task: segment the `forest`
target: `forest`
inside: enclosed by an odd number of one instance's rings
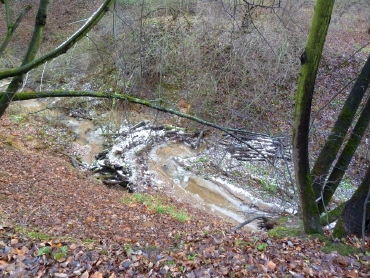
[[[0,28],[0,197],[0,273],[6,277],[148,277],[288,277],[369,277],[370,192],[369,135],[370,30],[368,1],[282,0],[105,0],[60,2],[45,0],[10,1],[2,0]]]

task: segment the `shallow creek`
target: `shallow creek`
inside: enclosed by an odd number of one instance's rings
[[[195,150],[181,143],[163,143],[156,146],[149,152],[148,159],[148,164],[149,170],[153,172],[154,176],[153,181],[157,187],[172,193],[180,199],[212,212],[218,215],[222,215],[236,223],[241,222],[257,214],[266,214],[265,211],[272,210],[272,205],[255,198],[248,193],[219,179],[206,179],[184,169],[176,160],[179,158],[184,159],[197,156],[202,149]],[[102,135],[102,130],[94,125],[90,120],[73,118],[52,110],[48,114],[63,123],[76,134],[76,138],[73,148],[78,155],[88,164],[92,163],[96,154],[103,150],[104,137]],[[21,102],[21,106],[31,112],[35,112],[45,109],[47,105],[46,101],[34,100]],[[253,223],[246,226],[246,229],[255,230],[257,226]]]
[[[186,170],[176,162],[176,157],[183,158],[195,157],[201,150],[195,150],[185,145],[176,143],[168,145],[164,144],[156,147],[149,153],[149,169],[157,174],[156,182],[160,185],[164,183],[171,186],[175,196],[180,196],[188,202],[196,204],[219,215],[223,215],[236,222],[243,222],[246,218],[259,213],[259,211],[247,206],[241,196],[236,197],[235,195],[226,190],[224,186],[198,176],[191,172]],[[256,225],[250,224],[245,228],[251,230],[256,230]]]

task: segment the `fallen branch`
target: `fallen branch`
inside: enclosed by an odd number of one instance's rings
[[[241,223],[233,228],[232,230],[235,231],[240,228],[256,220],[259,220],[258,225],[257,225],[259,229],[264,230],[269,230],[273,229],[276,224],[277,224],[275,220],[267,217],[265,216],[256,216],[254,217],[249,219]]]

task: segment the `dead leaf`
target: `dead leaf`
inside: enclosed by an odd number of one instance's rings
[[[274,262],[270,261],[266,264],[266,266],[269,270],[274,271],[277,267],[277,266]]]
[[[103,274],[100,272],[95,272],[94,274],[90,275],[90,277],[88,278],[103,278]]]
[[[358,278],[359,276],[359,275],[357,270],[353,270],[351,271],[347,271],[349,272],[345,273],[346,277],[351,278]]]

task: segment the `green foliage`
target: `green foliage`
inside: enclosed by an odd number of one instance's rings
[[[263,190],[264,190],[271,193],[275,194],[277,191],[277,185],[271,181],[267,178],[263,178],[261,179],[261,183]]]
[[[33,239],[44,240],[46,240],[50,239],[50,236],[47,235],[42,233],[33,231],[29,232],[27,232],[25,231],[26,234]]]
[[[195,259],[198,255],[199,254],[189,254],[187,257],[187,259],[191,261]]]
[[[265,250],[268,246],[268,244],[267,243],[263,243],[259,245],[258,244],[257,248],[260,252],[261,251]]]
[[[61,261],[67,258],[68,252],[68,248],[67,246],[63,246],[54,250],[49,246],[45,246],[45,247],[40,248],[37,254],[37,256],[47,255],[48,254],[52,254],[53,258],[58,261]]]
[[[68,250],[68,247],[67,246],[64,246],[60,247],[60,248],[55,251],[57,252],[53,252],[53,257],[55,260],[60,261],[66,259],[68,254],[67,255]]]
[[[173,260],[167,260],[169,261],[165,261],[164,260],[163,265],[173,266],[176,265],[176,262]]]
[[[41,256],[46,254],[50,254],[51,252],[51,247],[49,246],[44,246],[46,247],[41,247],[43,248],[39,249],[37,256]]]
[[[124,244],[124,249],[127,255],[129,255],[133,253],[134,252],[130,245],[126,244],[125,246]]]

